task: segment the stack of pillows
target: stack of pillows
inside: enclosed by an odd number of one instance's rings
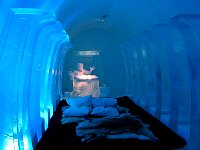
[[[77,97],[67,99],[67,103],[70,105],[67,107],[63,108],[63,117],[72,116],[85,116],[90,115],[102,117],[114,117],[119,115],[119,113],[117,109],[117,100],[113,98],[95,98],[90,95],[89,96]]]

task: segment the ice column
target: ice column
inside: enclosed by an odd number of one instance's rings
[[[68,36],[63,29],[61,24],[56,19],[55,15],[52,11],[46,10],[22,8],[17,8],[15,9],[11,9],[6,21],[2,34],[0,36],[0,92],[1,90],[0,96],[1,106],[0,113],[1,117],[0,130],[0,149],[7,149],[11,150],[22,149],[32,149],[41,137],[42,133],[48,126],[49,119],[52,115],[57,103],[60,99],[62,93],[61,86],[63,64],[66,53],[71,46]]]

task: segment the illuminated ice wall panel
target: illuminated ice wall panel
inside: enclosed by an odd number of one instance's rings
[[[57,101],[59,101],[62,93],[61,84],[62,76],[62,68],[66,53],[71,46],[68,35],[64,31],[60,22],[56,21],[56,18],[53,12],[47,10],[33,9],[27,9],[17,8],[15,9],[11,9],[6,21],[3,31],[1,35],[0,48],[0,95],[1,107],[0,112],[1,116],[0,127],[0,143],[5,143],[0,145],[0,149],[6,149],[10,150],[19,149],[32,149],[37,141],[41,138],[42,132],[47,129],[49,119],[52,115]]]
[[[200,62],[200,30],[200,15],[179,15],[172,18],[171,17],[170,24],[173,26],[178,30],[179,30],[182,35],[184,43],[185,51],[185,55],[186,55],[190,73],[189,76],[190,83],[189,84],[188,94],[190,94],[190,98],[186,104],[186,99],[180,100],[180,105],[179,110],[182,111],[182,115],[179,120],[179,122],[182,121],[182,124],[179,123],[179,125],[177,128],[178,131],[182,131],[187,124],[189,120],[191,123],[191,128],[189,128],[190,132],[190,140],[187,148],[192,149],[198,149],[199,147],[194,143],[199,143],[200,132],[199,128],[200,124],[200,92],[199,94],[200,89],[199,84],[200,86],[200,66],[199,68]],[[184,65],[186,64],[180,64],[183,68],[188,67]],[[180,52],[181,52],[179,48],[180,46],[176,48],[180,54]],[[191,114],[189,117],[186,112],[190,112]],[[185,73],[183,71],[182,76],[185,76]],[[181,94],[185,95],[184,90]]]
[[[195,142],[197,142],[200,136],[198,128],[200,125],[200,110],[199,106],[200,100],[199,88],[200,82],[200,48],[200,15],[179,15],[170,19],[168,23],[156,25],[150,31],[145,31],[136,37],[126,42],[123,46],[125,50],[123,54],[126,55],[127,60],[126,67],[127,90],[126,91],[127,95],[131,95],[134,101],[160,120],[181,136],[188,140],[190,140],[188,145],[190,149],[195,149]]]

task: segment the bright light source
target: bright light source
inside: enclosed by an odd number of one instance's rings
[[[92,56],[99,55],[99,52],[96,50],[93,50],[89,51],[79,51],[79,55],[86,56]]]

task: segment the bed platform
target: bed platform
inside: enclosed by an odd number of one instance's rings
[[[34,150],[49,150],[54,149],[58,150],[73,149],[76,147],[84,148],[82,147],[103,148],[108,148],[104,146],[111,146],[114,148],[126,148],[127,146],[132,149],[142,149],[165,150],[170,150],[182,148],[186,145],[186,141],[178,135],[156,118],[137,105],[127,96],[122,96],[124,97],[115,98],[120,109],[123,108],[128,111],[128,116],[125,112],[120,112],[118,116],[110,117],[102,117],[91,115],[84,116],[80,117],[75,117],[75,121],[69,121],[69,117],[63,116],[65,107],[69,107],[69,103],[65,100],[61,100],[58,105],[55,112],[50,120],[48,129],[44,132],[42,137],[36,146]],[[88,128],[88,123],[90,126],[92,121],[93,125]],[[90,133],[89,137],[86,133]],[[144,133],[144,128],[147,132]],[[125,130],[128,131],[125,135]],[[87,127],[84,125],[87,124]]]

